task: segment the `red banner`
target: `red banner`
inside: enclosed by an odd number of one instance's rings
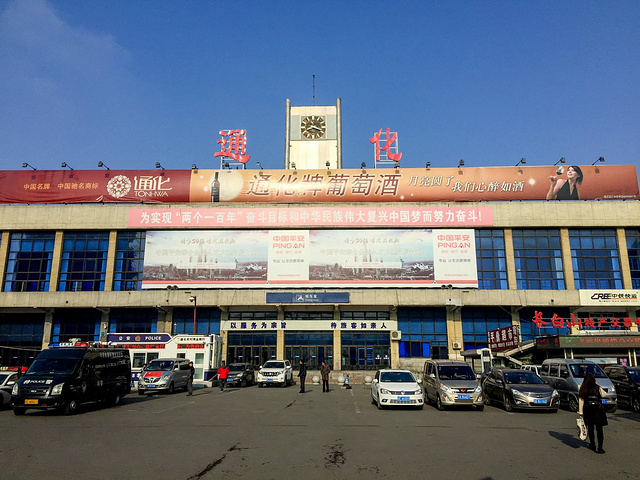
[[[636,170],[634,165],[588,165],[558,169],[554,166],[512,167],[407,169],[317,170],[102,170],[0,171],[0,203],[92,203],[113,202],[126,203],[249,202],[253,203],[386,202],[476,202],[480,201],[636,199],[640,198]]]

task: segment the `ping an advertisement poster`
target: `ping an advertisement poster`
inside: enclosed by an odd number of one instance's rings
[[[346,230],[249,230],[209,231],[147,231],[143,279],[143,289],[156,289],[174,286],[181,288],[238,288],[333,287],[440,287],[444,285],[477,288],[477,274],[474,229],[369,229]]]

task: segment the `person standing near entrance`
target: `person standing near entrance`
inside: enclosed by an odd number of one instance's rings
[[[300,392],[298,393],[306,393],[305,390],[305,383],[307,372],[307,366],[304,359],[300,359],[300,367],[298,376],[300,379]]]
[[[332,369],[328,366],[324,360],[322,364],[320,372],[321,374],[322,380],[323,392],[329,392],[329,377],[331,370]]]
[[[224,391],[225,386],[228,378],[229,370],[225,363],[225,361],[222,361],[221,367],[219,367],[218,372],[219,383],[221,392]]]
[[[189,377],[187,381],[187,388],[188,392],[187,396],[192,396],[193,394],[193,383],[195,372],[194,365],[192,361],[189,362],[189,367],[190,371],[189,373]]]

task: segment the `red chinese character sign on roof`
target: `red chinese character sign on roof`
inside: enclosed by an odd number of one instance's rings
[[[249,161],[251,155],[245,155],[246,151],[246,130],[242,129],[237,129],[235,130],[221,130],[219,133],[222,138],[217,140],[217,144],[221,144],[221,152],[214,152],[214,157],[230,158],[240,163],[245,164]]]
[[[399,162],[403,154],[398,152],[397,140],[398,138],[397,132],[391,132],[389,128],[386,128],[386,136],[382,133],[382,128],[370,138],[370,143],[374,144],[375,150],[375,163],[383,163],[386,161],[395,162]]]

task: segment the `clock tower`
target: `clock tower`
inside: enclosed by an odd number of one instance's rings
[[[285,141],[285,156],[284,169],[292,169],[295,163],[295,169],[337,169],[342,168],[341,119],[341,100],[337,97],[335,106],[291,106],[290,98],[286,100]]]

